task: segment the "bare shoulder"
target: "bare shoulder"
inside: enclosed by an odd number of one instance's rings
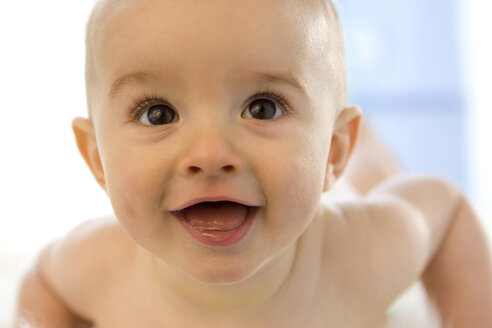
[[[38,267],[42,276],[55,293],[73,309],[82,314],[93,312],[89,308],[97,303],[97,295],[101,295],[105,289],[111,286],[111,279],[131,258],[131,254],[135,252],[135,246],[119,225],[115,219],[109,217],[86,221],[75,228],[64,237],[46,246],[39,256]]]
[[[453,209],[452,201],[456,196],[455,188],[442,180],[430,177],[406,177],[392,180],[376,189],[365,198],[347,202],[336,203],[326,210],[326,232],[325,245],[327,262],[337,261],[334,266],[340,268],[342,278],[350,282],[350,289],[355,293],[367,295],[373,301],[379,301],[382,306],[387,306],[406,288],[419,279],[428,263],[429,259],[445,233],[447,225],[446,218]]]

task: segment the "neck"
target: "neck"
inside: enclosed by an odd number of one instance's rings
[[[295,264],[297,251],[297,243],[295,243],[267,263],[250,277],[241,282],[224,285],[209,285],[201,283],[189,277],[162,261],[156,260],[158,275],[163,287],[167,293],[172,293],[174,299],[178,300],[181,308],[185,309],[190,315],[203,313],[209,316],[215,314],[222,316],[226,313],[232,316],[238,315],[244,317],[245,313],[254,314],[265,310],[265,304],[273,302],[278,298],[281,290],[288,283]]]

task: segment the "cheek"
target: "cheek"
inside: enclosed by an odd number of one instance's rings
[[[156,159],[152,150],[141,151],[141,147],[137,147],[117,140],[110,140],[111,147],[106,147],[112,151],[103,151],[101,159],[105,170],[106,187],[115,215],[130,234],[138,240],[139,236],[145,236],[147,231],[159,231],[163,225],[161,203],[164,181],[163,174],[165,170],[163,163]]]
[[[282,229],[289,230],[293,233],[299,234],[307,225],[314,215],[318,207],[322,192],[325,167],[328,150],[322,151],[322,142],[308,135],[299,138],[293,139],[289,146],[275,153],[277,158],[269,158],[269,163],[275,163],[268,172],[270,177],[266,177],[267,185],[263,188],[268,188],[266,193],[270,206],[268,215],[272,218],[272,224],[276,225],[275,229]]]

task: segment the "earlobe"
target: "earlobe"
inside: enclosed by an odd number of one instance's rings
[[[334,125],[334,129],[331,141],[329,157],[326,169],[325,180],[323,191],[329,190],[341,175],[345,169],[355,147],[358,138],[360,121],[363,113],[359,107],[354,106],[345,108],[341,111],[336,120]]]
[[[99,185],[105,190],[106,189],[104,172],[100,158],[95,136],[95,132],[92,123],[89,119],[79,117],[74,119],[72,123],[72,127],[75,137],[78,149]]]

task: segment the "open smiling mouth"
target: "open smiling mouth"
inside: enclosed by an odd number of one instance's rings
[[[172,212],[181,224],[190,235],[199,241],[207,245],[214,246],[231,246],[241,241],[248,233],[251,229],[254,218],[259,207],[252,207],[230,201],[219,201],[215,202],[202,202],[188,207],[181,210]]]

